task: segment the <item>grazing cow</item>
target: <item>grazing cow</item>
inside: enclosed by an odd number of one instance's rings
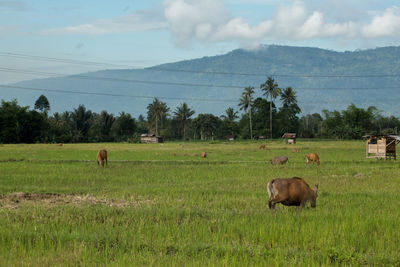
[[[97,155],[97,162],[99,166],[104,167],[104,162],[105,162],[107,166],[107,151],[104,149],[103,149],[99,151]]]
[[[63,143],[57,143],[59,144],[55,144],[58,146],[63,146]]]
[[[310,161],[312,161],[314,166],[314,162],[315,164],[316,162],[318,167],[320,164],[319,156],[315,153],[310,153],[306,155],[306,159],[307,159],[306,163],[309,164]]]
[[[266,149],[266,145],[265,144],[261,144],[259,147],[259,149],[267,150]]]
[[[202,152],[201,155],[202,158],[206,158],[207,156],[207,152]]]
[[[295,148],[292,148],[292,152],[295,153],[299,152],[299,150]]]
[[[284,164],[288,161],[288,157],[286,156],[277,156],[275,157],[271,159],[270,158],[270,163],[273,165],[279,165]]]
[[[307,183],[301,178],[297,177],[283,179],[285,178],[278,178],[274,179],[267,184],[267,188],[269,197],[268,205],[270,209],[275,209],[275,204],[280,203],[286,206],[299,206],[300,210],[304,207],[307,202],[310,202],[312,208],[316,208],[316,201],[318,190],[318,183],[315,188],[316,189],[311,189]]]

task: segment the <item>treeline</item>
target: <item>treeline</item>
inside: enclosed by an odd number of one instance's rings
[[[117,116],[104,111],[99,114],[86,109],[84,105],[80,105],[71,111],[49,115],[50,104],[45,96],[41,95],[34,104],[34,109],[19,106],[16,99],[8,102],[2,100],[0,108],[0,143],[45,143],[102,142],[139,142],[141,133],[154,133],[168,140],[223,140],[229,137],[236,137],[241,139],[278,138],[285,132],[297,133],[298,137],[313,138],[358,139],[367,134],[396,134],[400,124],[399,119],[393,116],[385,117],[373,106],[363,109],[350,104],[346,110],[340,111],[333,111],[323,110],[322,115],[317,113],[309,114],[299,117],[301,110],[297,103],[296,91],[289,87],[282,90],[270,76],[260,87],[264,97],[253,98],[254,88],[250,87],[245,88],[238,102],[238,109],[245,112],[241,114],[232,107],[228,108],[223,115],[217,116],[210,114],[196,114],[194,110],[184,103],[172,110],[167,104],[156,98],[147,107],[147,118],[142,115],[134,119],[130,114],[122,112]],[[281,103],[279,109],[274,102],[278,97]]]

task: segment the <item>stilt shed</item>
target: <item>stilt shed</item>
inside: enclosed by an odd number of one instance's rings
[[[141,143],[163,143],[163,138],[159,136],[157,136],[154,134],[149,133],[147,134],[142,134],[141,137]]]
[[[362,136],[367,139],[366,148],[366,158],[389,159],[396,159],[396,146],[400,141],[400,136],[394,135],[369,135],[367,136]]]
[[[286,143],[289,144],[295,144],[296,142],[296,133],[284,133],[282,137],[284,139],[286,139]]]

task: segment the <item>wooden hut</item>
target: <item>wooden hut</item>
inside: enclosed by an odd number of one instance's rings
[[[362,136],[366,139],[366,158],[389,159],[396,159],[396,144],[400,142],[400,136],[394,135],[370,135],[366,136]]]
[[[157,136],[154,134],[146,133],[148,134],[142,134],[141,137],[141,143],[163,143],[163,138],[159,136]]]
[[[286,143],[289,144],[295,144],[296,142],[296,133],[284,133],[282,137],[282,138],[286,139]]]

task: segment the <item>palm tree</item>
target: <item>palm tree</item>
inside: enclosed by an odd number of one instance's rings
[[[251,139],[253,139],[252,128],[252,118],[251,113],[252,115],[251,109],[252,103],[253,105],[252,95],[254,92],[254,87],[253,87],[250,86],[245,88],[239,101],[240,110],[244,110],[246,113],[249,108],[249,113],[250,129],[250,133]]]
[[[190,119],[190,118],[195,112],[194,110],[190,109],[186,103],[182,103],[181,106],[177,107],[175,111],[174,112],[175,117],[178,121],[182,123],[183,127],[183,140],[185,140],[186,132],[186,128],[187,124]]]
[[[161,124],[163,118],[165,119],[168,115],[169,108],[168,107],[166,104],[166,103],[160,101],[156,98],[155,98],[152,103],[147,106],[148,112],[148,118],[149,122],[152,121],[156,122],[155,123],[155,128],[157,137],[158,135],[158,121],[161,121]]]
[[[71,114],[71,118],[73,123],[75,132],[74,141],[78,142],[87,141],[89,129],[90,127],[90,119],[91,121],[93,115],[91,111],[86,109],[84,105],[79,105]]]
[[[264,95],[265,95],[267,99],[269,95],[270,97],[270,136],[272,140],[272,107],[273,99],[277,99],[275,98],[280,95],[281,91],[280,87],[279,89],[277,82],[276,84],[274,80],[272,77],[268,77],[265,83],[261,84],[260,87],[261,90],[264,91]]]
[[[281,94],[281,100],[283,105],[285,106],[289,106],[293,104],[297,104],[296,93],[297,92],[290,87],[285,88]]]
[[[287,87],[286,90],[285,88],[281,94],[281,99],[283,106],[289,108],[289,107],[296,113],[300,113],[301,111],[301,110],[297,104],[297,100],[296,91],[291,88],[292,87]]]
[[[100,115],[100,120],[102,139],[106,141],[110,141],[110,137],[111,129],[115,121],[115,118],[113,114],[109,114],[108,112],[103,110]]]
[[[221,118],[230,122],[234,122],[235,120],[239,118],[237,114],[237,111],[233,111],[235,110],[231,107],[229,107],[229,108],[225,110],[226,115],[221,115]]]

